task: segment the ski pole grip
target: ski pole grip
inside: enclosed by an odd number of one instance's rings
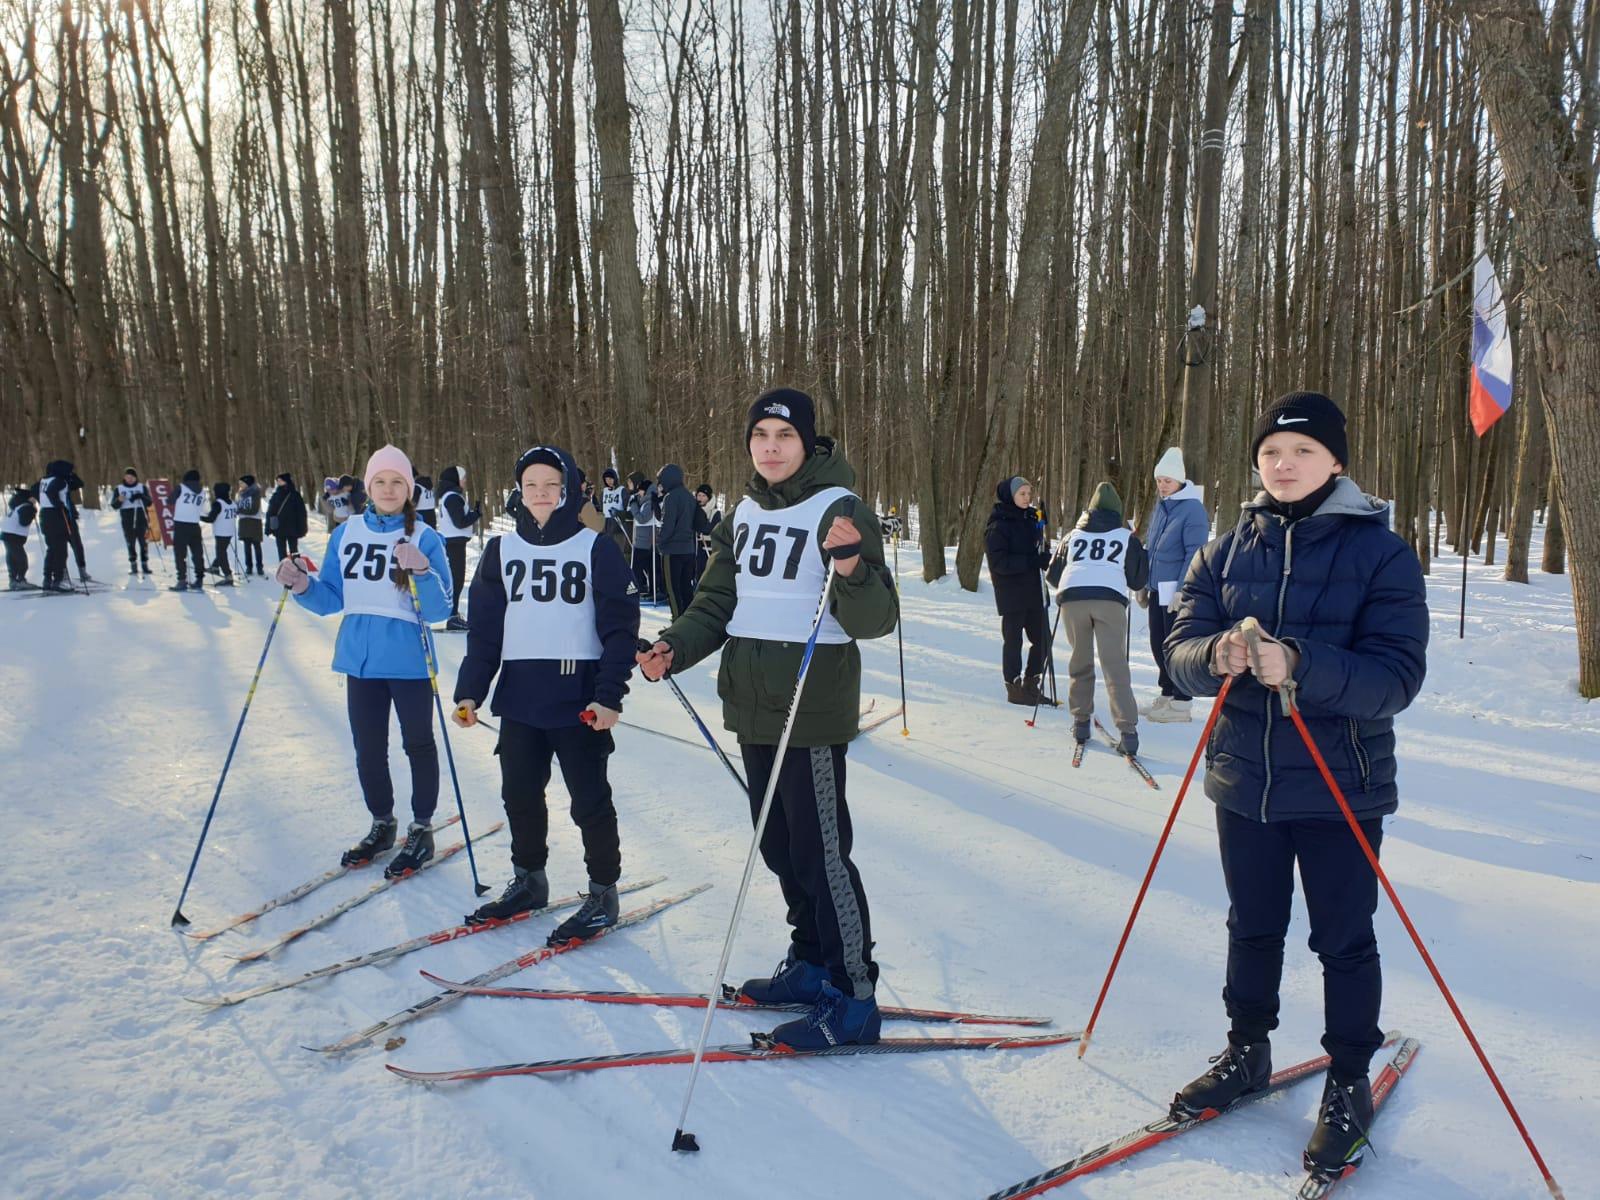
[[[861,542],[859,538],[856,542],[834,547],[827,552],[829,559],[837,560],[854,557],[860,554]],[[848,496],[843,503],[843,511],[842,515],[848,519],[853,519],[856,509],[856,500],[855,496]]]

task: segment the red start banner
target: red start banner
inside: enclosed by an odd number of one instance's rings
[[[169,480],[161,478],[147,480],[147,485],[152,497],[156,518],[151,524],[147,535],[152,541],[156,540],[158,529],[161,542],[167,547],[173,546],[173,528],[174,522],[172,498],[174,490]]]

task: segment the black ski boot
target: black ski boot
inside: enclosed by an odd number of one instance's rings
[[[385,868],[384,876],[391,879],[405,876],[419,869],[434,857],[434,838],[430,827],[426,823],[411,822],[402,848]]]
[[[361,866],[367,864],[378,854],[388,850],[394,846],[396,839],[397,824],[394,818],[375,819],[368,833],[363,839],[344,853],[341,858],[341,865],[347,867]]]
[[[616,924],[619,914],[619,898],[617,884],[601,885],[591,880],[583,903],[575,913],[557,927],[547,939],[547,945],[554,947],[575,940],[587,940]]]
[[[1073,739],[1081,745],[1087,743],[1090,739],[1090,721],[1086,719],[1075,719],[1073,727]]]
[[[141,565],[142,574],[148,576],[152,574],[152,572],[148,562],[144,561]]]
[[[496,900],[486,903],[464,919],[467,924],[473,925],[505,920],[520,913],[545,908],[549,903],[549,888],[546,872],[542,870],[532,871],[516,868],[514,877]]]
[[[1120,740],[1115,748],[1122,754],[1129,757],[1136,757],[1139,752],[1139,738],[1136,732],[1122,733]]]
[[[67,580],[65,576],[58,576],[53,579],[47,579],[43,586],[43,591],[58,593],[70,593],[75,590]]]
[[[1190,1119],[1210,1111],[1221,1112],[1242,1098],[1265,1087],[1271,1075],[1270,1043],[1265,1040],[1241,1047],[1231,1042],[1223,1052],[1209,1060],[1213,1065],[1207,1072],[1184,1087],[1175,1097],[1171,1107],[1171,1115],[1174,1120]]]
[[[1014,679],[1008,679],[1005,683],[1008,702],[1017,705],[1030,706],[1035,702],[1028,698],[1022,677]]]
[[[1304,1168],[1323,1178],[1337,1178],[1360,1165],[1368,1143],[1367,1130],[1373,1120],[1374,1108],[1369,1081],[1363,1077],[1352,1083],[1340,1084],[1330,1072],[1326,1079],[1317,1123],[1304,1152]]]
[[[139,573],[137,562],[130,560],[129,572],[130,576],[137,576]]]

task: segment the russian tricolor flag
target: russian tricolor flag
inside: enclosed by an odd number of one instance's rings
[[[1512,347],[1507,333],[1504,303],[1494,268],[1486,253],[1477,258],[1474,271],[1473,342],[1469,413],[1476,435],[1481,437],[1506,413],[1512,403]]]

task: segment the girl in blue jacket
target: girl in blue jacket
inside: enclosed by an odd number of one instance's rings
[[[332,530],[321,569],[314,579],[291,557],[278,564],[277,581],[291,589],[301,607],[319,615],[345,614],[337,638],[332,669],[347,675],[347,710],[356,754],[357,774],[373,824],[365,837],[341,857],[343,866],[361,865],[395,845],[394,791],[388,768],[388,738],[391,706],[398,716],[412,779],[412,818],[403,847],[384,872],[390,878],[415,870],[433,857],[434,846],[429,824],[436,808],[439,788],[438,754],[432,730],[432,699],[428,668],[411,591],[414,581],[423,622],[440,622],[450,615],[449,567],[440,535],[418,520],[413,504],[414,474],[408,457],[388,444],[371,456],[364,473],[369,505]]]
[[[1190,698],[1169,675],[1164,647],[1176,611],[1178,589],[1196,553],[1210,540],[1202,490],[1187,480],[1181,448],[1169,447],[1155,467],[1155,483],[1160,496],[1146,539],[1150,570],[1148,586],[1140,593],[1141,604],[1147,607],[1150,644],[1159,677],[1160,695],[1140,712],[1154,723],[1181,723],[1191,720]]]
[[[1303,718],[1375,851],[1382,841],[1382,817],[1398,807],[1393,718],[1413,701],[1423,681],[1429,618],[1420,563],[1408,544],[1388,528],[1388,506],[1365,495],[1344,474],[1347,452],[1344,413],[1324,394],[1298,391],[1280,398],[1258,421],[1252,451],[1265,490],[1244,507],[1239,526],[1205,547],[1185,577],[1168,649],[1168,669],[1178,686],[1195,695],[1215,695],[1226,677],[1235,677],[1206,750],[1205,794],[1215,802],[1224,879],[1230,899],[1225,1004],[1230,1023],[1227,1048],[1173,1101],[1176,1115],[1221,1108],[1264,1086],[1272,1071],[1269,1034],[1277,1025],[1285,940],[1297,865],[1310,921],[1310,946],[1323,963],[1324,1046],[1331,1058],[1320,1113],[1305,1154],[1307,1169],[1334,1175],[1360,1162],[1373,1109],[1367,1073],[1384,1036],[1378,1026],[1382,973],[1373,925],[1379,887],[1374,873],[1293,724],[1282,713],[1275,689],[1292,678]],[[1238,625],[1252,615],[1269,635],[1253,664]]]

